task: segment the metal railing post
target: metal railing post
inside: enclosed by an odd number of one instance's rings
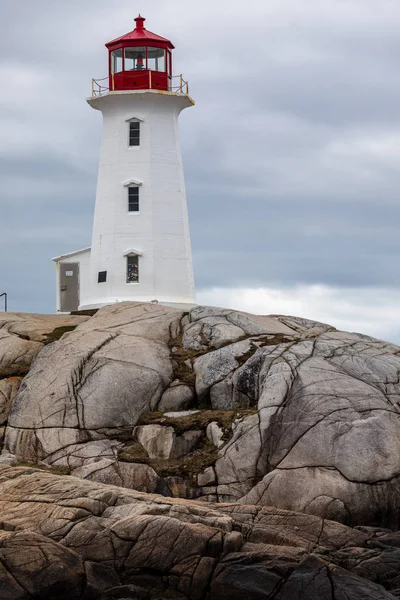
[[[180,74],[180,90],[181,94],[183,90],[183,76],[184,75]]]
[[[8,308],[8,297],[7,293],[2,293],[1,295],[0,293],[0,298],[4,296],[4,302],[5,308],[4,312],[7,312]]]
[[[149,89],[152,89],[152,72],[150,69],[149,74]]]

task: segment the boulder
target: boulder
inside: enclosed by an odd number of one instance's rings
[[[191,452],[198,444],[203,435],[201,431],[185,431],[181,435],[177,435],[173,427],[169,427],[158,425],[145,425],[134,428],[134,437],[141,445],[151,459],[165,460],[183,457]]]
[[[123,303],[106,307],[55,342],[41,350],[12,403],[5,434],[5,451],[21,459],[63,466],[123,485],[142,485],[144,466],[154,470],[163,489],[171,493],[230,502],[272,505],[288,510],[304,512],[354,525],[389,527],[400,526],[400,418],[397,408],[400,403],[400,347],[362,335],[337,331],[329,325],[296,317],[252,315],[220,308],[196,307],[188,313],[154,304]],[[211,485],[196,484],[208,468],[212,468],[216,478]],[[179,419],[166,416],[189,408],[196,411]],[[5,352],[0,357],[0,364],[19,364]],[[19,344],[41,344],[41,342],[15,338]],[[129,474],[119,463],[129,461]],[[105,462],[93,469],[98,458]]]
[[[75,327],[79,324],[85,322],[89,317],[65,315],[41,315],[18,313],[0,313],[0,379],[18,376],[25,376],[28,372],[32,362],[42,349],[44,344],[51,341],[51,336],[56,329]]]
[[[170,411],[172,410],[177,411],[189,409],[193,404],[195,397],[193,389],[187,385],[183,385],[178,382],[174,382],[163,394],[159,403],[158,408],[159,411]]]
[[[392,600],[396,597],[400,559],[397,535],[378,529],[356,530],[326,519],[273,508],[236,504],[209,504],[145,494],[115,486],[50,473],[27,467],[6,467],[0,465],[0,550],[1,554],[0,597],[13,599],[48,598],[53,600],[163,598],[206,600],[236,599],[307,600],[335,599]]]
[[[208,424],[206,431],[207,438],[212,442],[214,446],[218,448],[224,444],[223,439],[224,434],[223,429],[219,426],[217,422],[212,422]]]
[[[0,379],[0,425],[3,425],[7,422],[9,413],[11,409],[12,404],[16,396],[22,381],[22,377],[12,377],[10,378]]]
[[[142,464],[130,464],[107,458],[102,458],[72,470],[73,476],[92,481],[97,481],[106,484],[121,486],[134,489],[143,492],[152,493],[167,494],[168,490],[166,486],[154,470],[150,466]]]
[[[91,440],[93,436],[90,432],[105,428],[133,427],[141,414],[156,408],[165,390],[174,378],[168,347],[165,341],[181,313],[152,305],[149,311],[147,305],[123,303],[115,307],[106,307],[61,340],[46,347],[37,359],[35,367],[24,381],[14,404],[10,420],[7,441],[8,448],[21,457],[32,457],[32,449],[37,447],[37,459],[41,460],[61,447]],[[154,342],[155,335],[161,338]]]
[[[63,314],[55,314],[51,315],[41,314],[17,313],[8,312],[6,313],[0,313],[0,329],[7,332],[9,334],[22,339],[45,343],[47,343],[50,335],[56,330],[63,328],[73,328],[89,320],[89,316]]]
[[[85,572],[83,560],[79,554],[72,550],[67,548],[53,540],[40,534],[27,531],[16,532],[2,531],[0,535],[0,550],[2,558],[0,568],[0,596],[5,599],[14,600],[27,600],[31,598],[48,598],[54,600],[80,600],[85,587]]]

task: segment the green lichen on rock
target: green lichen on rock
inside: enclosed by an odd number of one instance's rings
[[[56,341],[60,340],[62,336],[66,333],[73,331],[76,329],[77,325],[73,325],[75,326],[64,326],[55,328],[51,333],[46,334],[45,338],[43,341],[44,344],[47,345]]]

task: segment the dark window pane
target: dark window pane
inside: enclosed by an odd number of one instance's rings
[[[107,276],[107,271],[103,271],[98,273],[98,283],[101,283],[106,282]]]
[[[130,122],[129,127],[129,145],[132,146],[139,146],[140,144],[140,122]]]
[[[139,211],[139,188],[137,187],[129,187],[128,190],[128,211],[131,212],[135,212]]]
[[[139,258],[136,254],[135,256],[128,256],[127,259],[127,283],[135,283],[139,282]]]

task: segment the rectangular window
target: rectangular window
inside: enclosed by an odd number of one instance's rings
[[[122,72],[123,68],[122,55],[122,49],[118,49],[120,50],[113,51],[111,55],[111,67],[112,73],[115,73]]]
[[[129,187],[128,190],[128,211],[131,212],[138,212],[139,210],[139,187]]]
[[[127,256],[127,283],[138,283],[139,281],[139,258],[137,255]]]
[[[148,47],[148,70],[164,72],[166,71],[166,50],[159,48]]]
[[[98,283],[102,283],[106,282],[107,276],[107,271],[103,271],[98,273]]]
[[[125,48],[125,71],[134,70],[139,71],[146,70],[146,47],[136,47],[134,48]]]
[[[138,121],[131,121],[129,124],[129,145],[130,147],[135,146],[139,146],[140,144],[140,122]]]

